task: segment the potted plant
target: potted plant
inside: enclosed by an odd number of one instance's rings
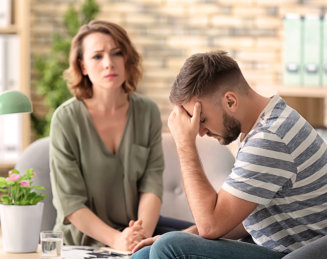
[[[33,169],[27,169],[24,175],[17,170],[14,169],[8,172],[8,177],[0,177],[0,192],[2,192],[0,210],[2,237],[3,249],[8,252],[22,253],[25,252],[33,252],[37,250],[42,219],[43,208],[43,204],[41,201],[47,196],[41,193],[33,191],[36,190],[45,190],[45,188],[37,185],[34,185],[32,180],[36,175]]]

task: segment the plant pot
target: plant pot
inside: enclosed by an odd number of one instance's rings
[[[18,253],[35,252],[37,249],[39,241],[40,230],[42,221],[42,216],[44,203],[40,202],[35,205],[19,206],[21,205],[0,205],[1,226],[2,234],[2,243],[4,251]]]

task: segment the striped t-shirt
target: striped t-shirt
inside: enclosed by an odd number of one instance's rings
[[[327,234],[327,145],[308,122],[293,109],[286,105],[283,99],[278,96],[274,96],[259,117],[253,128],[241,143],[232,172],[224,184],[222,188],[235,196],[258,204],[257,208],[243,221],[243,225],[257,244],[278,251],[288,253],[317,239]]]

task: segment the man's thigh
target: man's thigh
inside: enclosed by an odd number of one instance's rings
[[[239,259],[252,258],[261,259],[269,259],[282,258],[285,254],[273,251],[269,249],[253,244],[237,241],[224,239],[212,240],[204,239],[199,236],[183,232],[170,232],[160,237],[152,246],[150,250],[150,259],[167,258],[183,258],[187,259],[196,258],[209,258],[214,259],[218,258]]]

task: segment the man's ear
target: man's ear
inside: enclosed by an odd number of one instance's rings
[[[223,99],[224,105],[226,109],[232,112],[236,112],[236,111],[238,107],[238,100],[237,96],[234,92],[230,91],[229,91],[224,94]]]
[[[86,72],[85,66],[83,60],[79,59],[79,62],[81,69],[83,75],[87,75],[87,70]]]

